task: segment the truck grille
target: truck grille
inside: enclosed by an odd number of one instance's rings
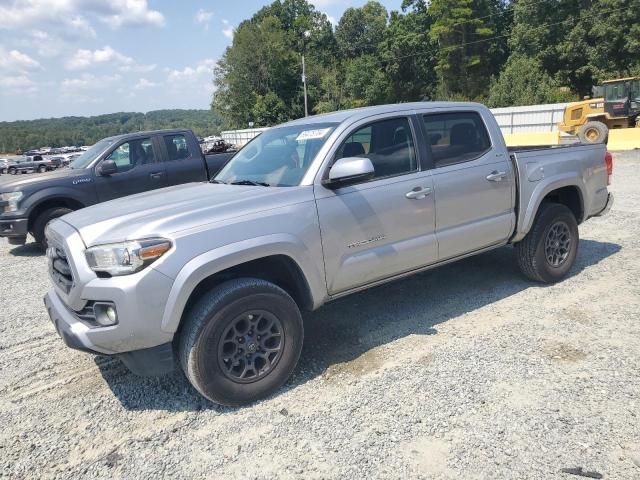
[[[54,283],[62,289],[65,293],[69,293],[73,285],[73,274],[69,264],[64,250],[58,247],[53,246],[48,248],[47,252],[47,256],[49,260],[49,273]]]

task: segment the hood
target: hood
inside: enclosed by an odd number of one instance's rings
[[[87,246],[131,240],[155,236],[169,236],[176,232],[245,215],[252,214],[278,207],[313,199],[313,187],[276,187],[244,186],[204,183],[191,183],[155,190],[102,203],[67,214],[61,219],[77,229]]]
[[[33,190],[40,190],[49,183],[59,185],[64,179],[68,179],[72,182],[79,177],[91,179],[91,169],[79,169],[61,168],[49,172],[34,174],[20,174],[16,180],[0,183],[0,192],[22,191],[29,192]]]

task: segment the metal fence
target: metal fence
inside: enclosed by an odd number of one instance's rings
[[[521,106],[491,109],[503,133],[508,134],[532,132],[553,132],[558,130],[557,125],[562,119],[563,113],[567,103],[560,103],[556,104],[549,104],[526,106]],[[266,130],[266,128],[254,128],[250,129],[227,131],[221,133],[223,139],[229,143],[239,146],[243,146],[250,140],[260,133]]]
[[[241,147],[243,146],[256,136],[268,129],[266,128],[253,128],[251,129],[247,129],[227,131],[223,131],[221,135],[225,142]]]
[[[500,108],[491,109],[504,135],[509,134],[527,132],[552,132],[558,130],[557,125],[562,119],[564,111],[567,103],[560,103],[556,104],[549,104]]]

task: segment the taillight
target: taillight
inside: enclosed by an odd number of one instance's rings
[[[611,153],[607,151],[605,154],[605,162],[607,170],[608,178],[608,185],[611,185],[612,180],[613,166],[613,158]]]

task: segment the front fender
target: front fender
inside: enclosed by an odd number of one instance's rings
[[[521,183],[520,202],[520,215],[518,221],[518,228],[511,242],[516,242],[522,240],[530,230],[543,199],[551,192],[557,189],[565,187],[577,187],[579,192],[582,210],[584,211],[584,196],[585,186],[582,178],[572,173],[568,172],[544,179],[536,183],[534,188],[527,189]],[[526,208],[522,214],[524,205]]]
[[[25,198],[21,206],[21,210],[24,212],[24,216],[28,217],[35,207],[42,204],[44,202],[55,200],[72,200],[84,206],[88,206],[95,202],[90,198],[85,195],[79,195],[76,189],[64,187],[52,187],[37,191]]]
[[[326,296],[326,287],[323,274],[319,269],[311,251],[294,235],[281,233],[257,237],[226,245],[207,252],[193,258],[181,269],[176,277],[170,292],[161,324],[161,328],[164,332],[173,333],[177,330],[185,307],[189,298],[200,282],[214,274],[237,265],[269,256],[276,255],[285,255],[297,263],[306,279],[311,292],[314,309],[323,303]]]

